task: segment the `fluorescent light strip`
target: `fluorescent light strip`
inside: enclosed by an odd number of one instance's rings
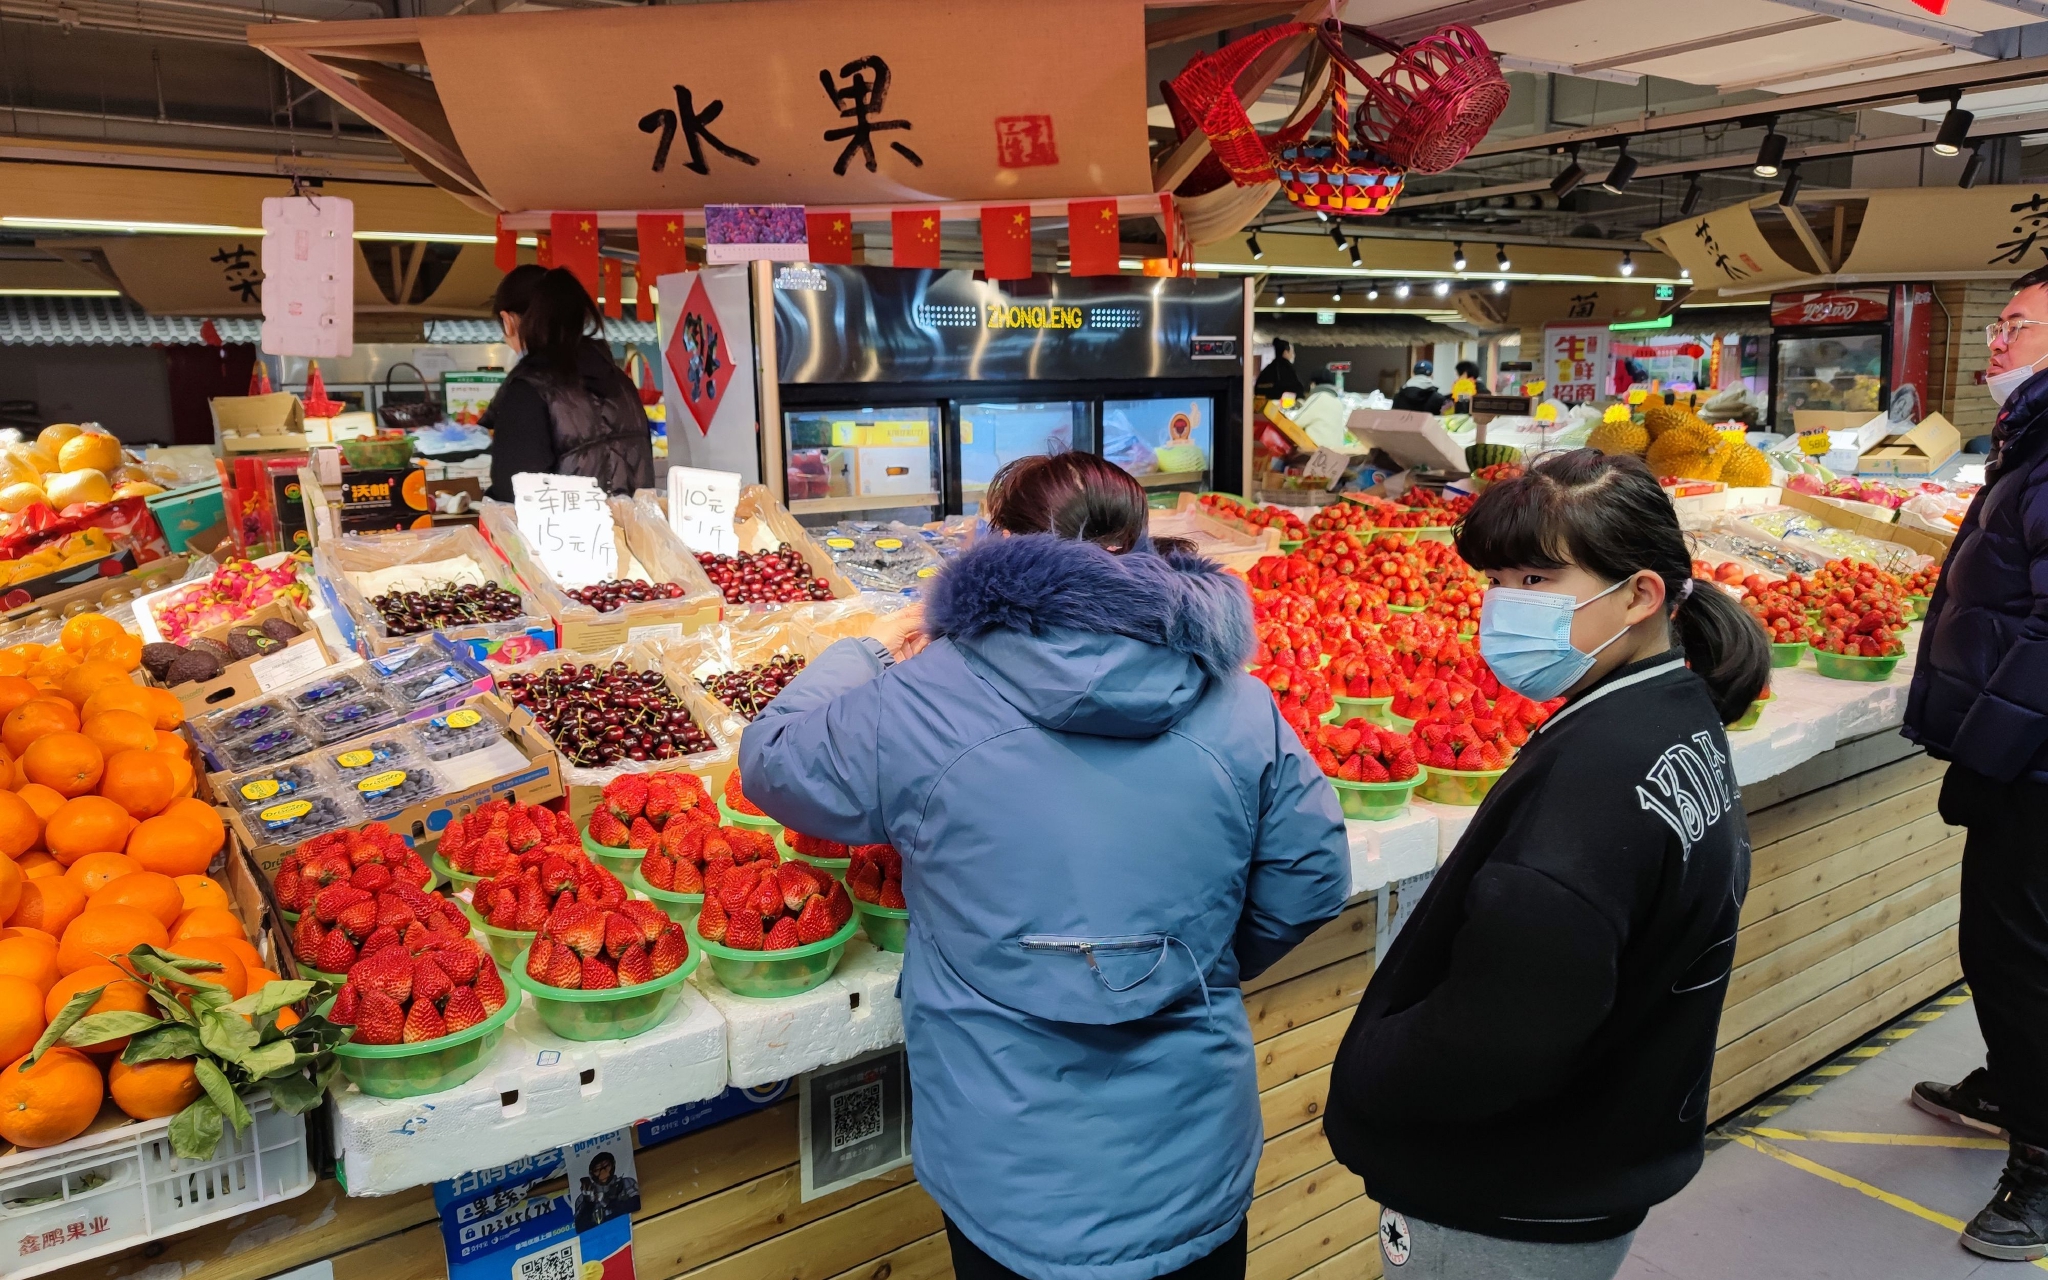
[[[0,225],[32,229],[143,234],[262,237],[265,233],[263,228],[217,224],[0,216]],[[385,231],[357,231],[353,238],[359,241],[384,242],[417,242],[471,244],[495,244],[496,236],[485,234]],[[517,243],[529,246],[537,245],[536,237],[520,236]]]
[[[0,296],[15,297],[121,297],[120,291],[115,289],[73,288],[0,288]]]
[[[1611,283],[1691,285],[1693,281],[1677,278],[1650,277],[1641,275],[1510,272],[1453,272],[1394,268],[1302,267],[1196,262],[1193,269],[1221,274],[1256,275],[1280,274],[1329,278],[1335,277],[1425,280],[1488,281],[1499,279],[1514,282]]]

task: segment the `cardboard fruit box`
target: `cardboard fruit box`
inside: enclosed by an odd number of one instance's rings
[[[815,577],[826,579],[835,602],[859,596],[859,589],[838,567],[827,552],[781,503],[777,503],[764,485],[750,485],[741,490],[733,525],[738,544],[744,550],[764,552],[785,544],[795,549]],[[642,490],[634,494],[634,505],[640,509],[659,513],[662,520],[667,522],[668,498],[666,491]],[[804,602],[793,604],[724,604],[727,616],[749,611],[814,609],[827,602]]]
[[[421,584],[455,580],[453,567],[467,557],[474,570],[465,565],[461,581],[491,581],[522,596],[522,612],[511,620],[446,628],[436,634],[465,646],[475,661],[496,664],[522,661],[556,646],[556,627],[544,609],[474,526],[450,527],[380,534],[341,534],[316,540],[314,565],[319,587],[347,641],[364,656],[379,656],[418,641],[422,636],[393,634],[360,585],[371,575],[384,574],[398,587],[415,570]]]
[[[171,687],[145,675],[150,684],[168,688],[183,704],[188,719],[207,711],[248,701],[298,681],[331,664],[333,659],[309,618],[288,601],[276,601],[262,607],[243,621],[208,629],[196,637],[225,642],[230,631],[280,618],[301,631],[279,650],[230,662],[216,679],[205,681],[188,681]]]

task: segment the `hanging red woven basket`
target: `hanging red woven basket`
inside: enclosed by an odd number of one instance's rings
[[[1374,216],[1387,212],[1402,188],[1403,173],[1369,149],[1351,146],[1347,73],[1365,79],[1364,74],[1344,54],[1333,30],[1317,33],[1332,57],[1331,82],[1326,96],[1333,120],[1332,137],[1326,142],[1304,141],[1297,145],[1282,145],[1272,148],[1283,193],[1294,205],[1314,211],[1353,216]],[[1320,114],[1320,110],[1307,118],[1311,124]]]
[[[1353,25],[1343,29],[1394,55],[1394,64],[1377,77],[1362,77],[1365,92],[1352,123],[1358,142],[1405,168],[1418,173],[1440,173],[1457,165],[1484,137],[1507,104],[1510,90],[1495,58],[1476,30],[1455,23],[1405,48]]]

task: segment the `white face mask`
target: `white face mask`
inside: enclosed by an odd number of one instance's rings
[[[2002,406],[2010,396],[2034,376],[2039,359],[2032,363],[1988,376],[1985,384],[1995,403]]]

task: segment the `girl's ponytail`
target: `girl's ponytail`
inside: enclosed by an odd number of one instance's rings
[[[1770,650],[1761,626],[1718,586],[1692,578],[1691,558],[1670,499],[1640,459],[1580,449],[1541,458],[1521,478],[1489,486],[1460,527],[1457,544],[1462,557],[1477,569],[1579,566],[1612,583],[1648,569],[1663,579],[1675,636],[1690,666],[1706,682],[1724,725],[1740,717],[1765,688],[1769,678]]]

